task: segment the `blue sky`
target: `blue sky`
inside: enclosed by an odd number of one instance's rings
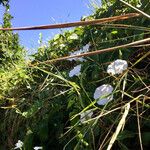
[[[92,8],[88,8],[89,0],[10,0],[10,12],[14,18],[12,21],[12,25],[13,27],[20,26],[30,26],[34,25],[51,24],[67,22],[74,21],[79,21],[81,17],[82,16],[86,16],[92,13]],[[57,33],[61,31],[59,30],[48,30],[42,31],[44,30],[40,30],[36,31],[18,31],[18,32],[20,36],[20,43],[25,47],[31,49],[35,49],[37,46],[39,37],[39,33],[43,33],[43,38],[46,42],[46,40],[51,38]],[[0,22],[2,22],[2,18],[3,10],[2,6],[0,6]]]

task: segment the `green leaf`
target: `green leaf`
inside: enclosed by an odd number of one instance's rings
[[[117,139],[119,140],[123,140],[129,138],[133,138],[135,135],[135,133],[127,130],[122,131],[118,136]]]
[[[110,32],[113,34],[117,34],[119,32],[115,30],[115,31]]]
[[[69,100],[67,108],[69,109],[75,102],[74,100]]]
[[[143,133],[142,134],[142,141],[144,145],[149,145],[150,143],[150,132],[145,132]]]

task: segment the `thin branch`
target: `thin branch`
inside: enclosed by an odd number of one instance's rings
[[[150,15],[149,15],[142,11],[138,9],[130,4],[129,4],[126,2],[122,0],[118,0],[121,2],[135,10],[139,13],[148,18],[149,19],[150,19]]]
[[[36,65],[40,64],[51,63],[58,61],[66,60],[71,58],[75,58],[84,57],[90,56],[98,54],[102,54],[103,53],[112,51],[117,49],[130,47],[136,45],[144,43],[150,41],[150,38],[145,38],[147,39],[140,40],[126,44],[122,45],[109,48],[98,50],[94,51],[81,54],[77,55],[67,56],[54,59],[41,62],[37,63],[36,64]],[[31,66],[34,66],[34,64],[31,64]]]
[[[119,123],[117,127],[115,132],[114,133],[111,139],[107,148],[107,150],[111,150],[112,147],[117,138],[117,137],[125,123],[125,121],[130,109],[130,103],[127,103],[124,108],[125,108],[125,110]]]
[[[107,24],[101,24],[97,23],[96,25],[101,25],[105,27],[110,28],[110,27],[113,28],[117,28],[130,29],[139,30],[146,31],[150,31],[150,28],[146,27],[137,26],[125,24],[109,24],[111,23]]]
[[[150,46],[150,44],[143,44],[141,45],[136,45],[131,47],[146,47]]]
[[[138,128],[139,138],[140,146],[141,150],[143,150],[142,140],[141,135],[140,121],[139,118],[139,110],[138,101],[136,101],[136,108],[137,120]]]
[[[140,16],[140,14],[136,13],[128,13],[128,14],[117,16],[107,18],[103,18],[94,20],[82,21],[76,22],[66,23],[58,24],[46,25],[34,26],[26,27],[22,27],[6,28],[0,28],[0,30],[4,31],[17,30],[39,30],[50,29],[65,28],[80,26],[94,25],[100,23],[105,23],[112,22],[116,21],[123,20],[131,18]]]

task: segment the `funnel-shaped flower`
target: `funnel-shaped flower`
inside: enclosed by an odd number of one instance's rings
[[[42,150],[44,148],[40,146],[41,147],[37,146],[33,148],[35,149],[33,150]]]
[[[74,40],[78,39],[78,35],[74,33],[71,35],[70,35],[69,39]]]
[[[24,143],[20,140],[18,140],[18,142],[14,145],[17,146],[13,149],[18,149],[22,148]]]
[[[96,89],[94,95],[94,99],[96,99],[97,100],[98,98],[97,104],[100,105],[104,105],[108,102],[112,100],[113,98],[112,91],[113,93],[113,87],[112,86],[108,84],[103,84],[105,85],[100,86],[97,88]]]
[[[91,118],[93,114],[93,111],[92,110],[88,110],[86,111],[81,113],[80,116],[80,122],[83,123],[85,123],[83,122]]]
[[[69,73],[69,77],[78,76],[80,74],[81,66],[82,65],[78,65],[72,69]]]
[[[80,55],[80,54],[88,52],[91,45],[90,44],[86,44],[85,47],[84,45],[82,49],[81,49],[70,53],[70,56],[76,55]],[[82,62],[87,60],[82,57],[78,57],[80,58],[76,57],[74,58],[70,58],[67,60],[71,61],[75,60],[76,61],[81,61]]]
[[[107,73],[109,73],[113,75],[118,74],[122,74],[124,70],[126,70],[128,66],[128,65],[126,60],[117,59],[117,60],[113,62],[109,65],[107,69]]]

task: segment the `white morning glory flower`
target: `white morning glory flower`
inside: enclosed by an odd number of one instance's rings
[[[72,40],[78,39],[78,35],[74,33],[68,38]]]
[[[85,44],[87,45],[83,46],[82,51],[83,52],[88,52],[91,45],[92,44]]]
[[[67,45],[64,44],[60,44],[60,48],[62,49]]]
[[[59,43],[56,41],[52,43],[54,44],[52,45],[57,45]]]
[[[93,114],[93,111],[92,110],[88,110],[86,111],[81,113],[80,116],[80,122],[83,123],[85,123],[83,122],[91,118]]]
[[[80,50],[76,51],[75,51],[71,53],[70,52],[70,56],[77,55],[81,54],[83,52]],[[77,57],[68,59],[70,61],[75,60],[76,61],[78,60],[82,62],[85,60],[81,57],[77,58]]]
[[[122,74],[124,70],[126,70],[128,66],[128,65],[126,60],[117,59],[117,60],[113,62],[109,65],[107,69],[107,73],[109,73],[113,75],[118,74]]]
[[[82,65],[78,65],[72,69],[69,73],[69,77],[78,76],[80,74],[81,66]]]
[[[22,148],[24,143],[20,140],[18,140],[18,142],[14,145],[17,146],[13,149],[18,149]]]
[[[44,148],[42,147],[37,146],[33,148],[35,149],[33,150],[42,150]]]
[[[77,51],[75,51],[69,54],[71,55],[69,56],[78,55],[89,51],[90,44],[85,44],[87,45],[83,46],[83,48]],[[76,58],[73,58],[67,59],[71,61],[73,60],[77,61],[78,60],[82,62],[87,60],[83,59],[85,58],[79,57],[80,58],[74,57]]]
[[[113,91],[113,87],[111,85],[107,84],[102,84],[104,85],[97,87],[99,88],[96,88],[94,95],[94,99],[96,99],[97,100],[98,98],[97,104],[100,105],[105,105],[105,104],[113,99],[113,95],[111,94]]]

